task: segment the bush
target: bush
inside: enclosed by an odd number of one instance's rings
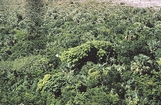
[[[71,64],[72,67],[79,67],[83,66],[85,62],[90,61],[95,62],[93,63],[98,63],[100,62],[101,64],[101,61],[105,61],[109,59],[109,57],[111,57],[114,51],[113,52],[112,44],[110,42],[106,41],[101,41],[93,40],[95,41],[87,42],[81,45],[74,48],[69,48],[68,51],[64,51],[60,57],[61,61],[67,63]]]

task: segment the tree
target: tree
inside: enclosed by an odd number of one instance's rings
[[[45,33],[43,33],[43,19],[45,12],[45,5],[44,0],[26,0],[25,5],[25,19],[23,20],[25,24],[25,28],[23,29],[22,30],[19,26],[18,29],[15,29],[15,33],[14,36],[17,42],[12,48],[12,54],[11,59],[13,59],[17,58],[21,56],[26,56],[32,54],[37,54],[41,51],[40,50],[45,48],[46,44],[46,40]]]
[[[39,33],[40,35],[40,29],[43,23],[43,18],[45,11],[45,5],[44,0],[26,0],[26,6],[25,4],[26,13],[26,17],[27,17],[29,22],[31,22],[31,23],[27,25],[29,25],[28,29],[28,33],[33,35],[34,34],[38,35]]]

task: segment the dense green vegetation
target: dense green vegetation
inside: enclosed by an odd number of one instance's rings
[[[49,3],[45,4],[42,0],[28,0],[23,8],[2,6],[0,10],[0,105],[160,105],[161,103],[161,31],[161,10],[157,11],[152,8],[140,8],[128,7],[117,5],[113,5],[95,2],[89,2],[75,3],[71,1],[69,2],[57,2],[53,4]]]

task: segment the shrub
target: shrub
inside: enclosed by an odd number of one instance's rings
[[[97,63],[103,61],[108,60],[108,57],[111,57],[113,52],[112,44],[110,42],[106,41],[101,41],[96,40],[88,42],[87,42],[79,46],[73,48],[69,48],[68,51],[64,51],[60,57],[61,61],[67,63],[71,64],[72,67],[77,67],[75,66],[79,67],[83,66],[84,63],[88,61],[93,61],[91,62]]]
[[[131,62],[131,70],[135,73],[145,74],[146,73],[150,73],[150,70],[152,70],[152,65],[153,63],[151,59],[149,59],[151,58],[147,56],[142,54],[137,55],[139,56],[134,56],[134,61]]]
[[[33,77],[31,76],[35,77],[40,76],[40,74],[48,70],[47,69],[48,60],[47,58],[40,55],[38,55],[36,56],[22,57],[23,58],[15,59],[12,63],[13,65],[12,70],[15,70],[17,72],[18,76],[23,76],[27,75]]]

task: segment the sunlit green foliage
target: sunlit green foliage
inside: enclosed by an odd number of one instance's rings
[[[71,64],[71,66],[79,65],[83,65],[84,63],[88,61],[92,61],[96,63],[98,63],[102,60],[104,59],[104,61],[109,59],[107,58],[111,56],[112,56],[113,51],[112,46],[113,45],[109,42],[107,41],[103,41],[93,40],[95,41],[90,41],[83,44],[74,48],[71,48],[67,50],[69,51],[64,51],[60,57],[61,61],[64,62]]]
[[[152,8],[137,8],[128,6],[112,5],[109,3],[101,3],[93,1],[80,2],[66,1],[53,1],[55,2],[44,0],[27,0],[21,4],[21,3],[16,6],[3,5],[0,9],[0,104],[3,105],[160,105],[161,103],[161,82],[160,84],[161,76],[161,30],[161,10],[155,10]]]

